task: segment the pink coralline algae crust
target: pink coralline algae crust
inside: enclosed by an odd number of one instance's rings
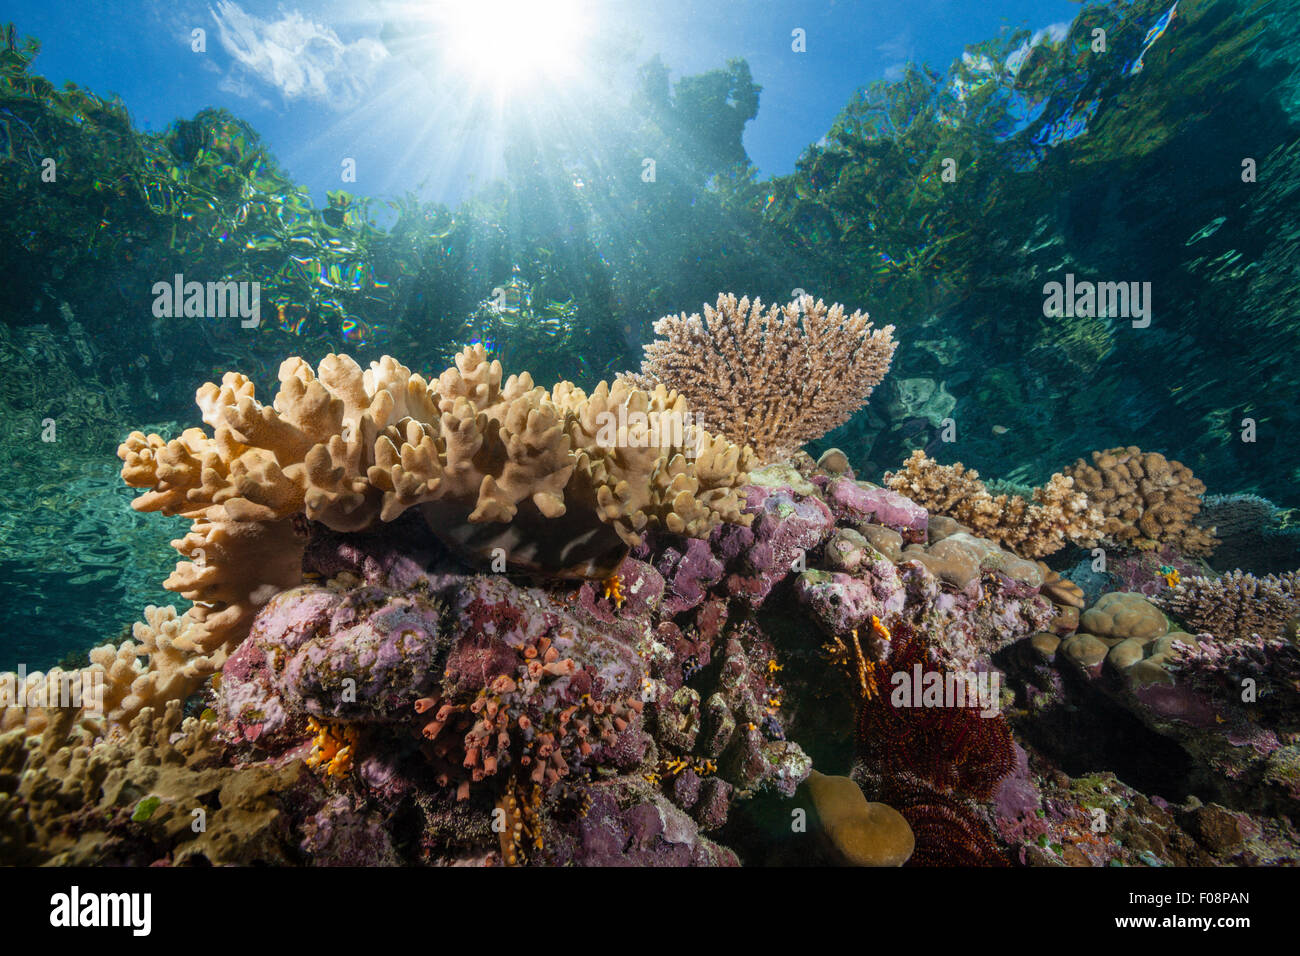
[[[761,605],[776,585],[790,574],[797,559],[820,545],[834,528],[835,519],[824,503],[813,497],[801,498],[788,489],[772,489],[750,486],[745,512],[757,515],[750,529],[737,525],[723,525],[714,531],[710,539],[712,549],[729,573],[726,583],[730,595],[754,606]]]
[[[796,581],[795,590],[799,599],[829,635],[846,634],[853,630],[868,627],[873,616],[884,620],[904,612],[907,597],[899,571],[886,560],[857,576],[836,572],[813,570],[803,572]]]
[[[346,722],[369,721],[389,722],[403,719],[423,689],[434,685],[447,642],[440,623],[442,605],[419,593],[396,593],[370,585],[334,594],[334,602],[317,635],[299,644],[263,641],[266,651],[277,655],[277,689],[288,707],[315,716]],[[310,607],[319,604],[320,592],[305,596]],[[284,602],[284,595],[271,603]]]
[[[220,698],[224,725],[232,740],[238,743],[256,744],[260,748],[272,753],[283,751],[300,743],[307,731],[305,715],[290,715],[276,693],[266,655],[255,640],[246,640],[227,661],[223,670],[223,692]]]
[[[708,542],[698,539],[687,539],[684,547],[679,548],[670,546],[664,549],[656,563],[656,569],[663,578],[667,589],[663,609],[666,613],[674,615],[693,609],[704,601],[710,588],[720,581],[724,572],[722,564],[712,553]]]
[[[850,524],[868,522],[884,526],[901,533],[905,542],[925,543],[929,515],[924,508],[898,493],[886,488],[870,487],[845,476],[835,478],[828,483],[825,490],[827,504],[837,520]]]
[[[893,794],[931,838],[965,836],[965,854],[921,846],[915,862],[1001,862],[1046,866],[1285,860],[1286,830],[1248,813],[1151,799],[1111,778],[1070,780],[1038,745],[1063,727],[1062,712],[1091,713],[1090,687],[1184,748],[1196,764],[1231,790],[1265,776],[1272,805],[1288,805],[1289,729],[1245,719],[1226,693],[1245,675],[1268,684],[1276,710],[1279,680],[1292,676],[1291,659],[1276,648],[1223,647],[1173,655],[1174,685],[1122,685],[1102,666],[1083,676],[1041,652],[1061,612],[1040,589],[1045,571],[949,522],[932,527],[925,511],[894,492],[838,476],[790,474],[798,489],[769,483],[746,489],[752,527],[722,524],[704,541],[655,531],[617,568],[618,587],[599,581],[564,584],[510,575],[469,573],[406,517],[373,531],[344,535],[311,525],[304,564],[313,581],[271,599],[225,667],[216,702],[223,732],[243,760],[291,760],[312,748],[308,716],[351,736],[355,750],[347,773],[322,779],[330,798],[306,808],[294,825],[295,851],[323,864],[501,863],[506,852],[486,821],[507,799],[526,804],[527,845],[515,861],[564,865],[730,865],[762,857],[761,845],[721,846],[719,832],[756,840],[753,817],[731,826],[756,794],[790,797],[812,769],[801,735],[842,735],[816,741],[830,760],[853,759],[855,728],[823,645],[853,638],[873,661],[888,660],[891,634],[918,634],[931,660],[948,670],[1003,672],[1003,706],[1013,732],[1035,725],[1034,745],[1016,740],[1014,769],[979,799],[912,792],[907,779],[874,779],[878,800]],[[1112,831],[1093,833],[1093,810],[1105,804]]]
[[[547,862],[551,865],[680,867],[685,866],[738,866],[739,862],[734,852],[700,835],[692,818],[661,796],[627,781],[618,781],[608,784],[596,784],[586,790],[589,806],[573,826],[555,829],[547,834]]]

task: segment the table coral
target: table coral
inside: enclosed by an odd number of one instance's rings
[[[704,315],[666,315],[654,324],[657,340],[646,346],[639,382],[661,382],[685,395],[694,411],[709,427],[717,429],[733,441],[752,446],[761,462],[776,461],[848,420],[866,401],[887,372],[897,346],[891,325],[875,330],[864,312],[848,315],[840,304],[828,306],[808,295],[786,305],[764,307],[761,300],[721,293],[714,306],[704,305]]]

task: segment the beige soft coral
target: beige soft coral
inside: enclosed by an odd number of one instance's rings
[[[108,722],[124,725],[146,705],[185,698],[211,676],[244,638],[257,611],[275,594],[301,583],[305,542],[300,515],[341,532],[362,530],[419,506],[433,534],[473,561],[503,557],[516,568],[562,577],[603,576],[613,571],[647,528],[701,537],[722,521],[749,524],[742,495],[753,453],[696,427],[684,398],[660,385],[647,392],[624,382],[599,385],[590,395],[564,381],[548,392],[525,373],[504,378],[501,365],[474,345],[432,383],[388,356],[364,370],[347,356],[328,355],[315,371],[299,357],[286,360],[279,370],[280,387],[270,407],[257,401],[252,382],[233,372],[198,389],[196,400],[212,435],[193,427],[171,441],[134,431],[118,449],[125,483],[144,490],[132,507],[190,520],[190,531],[172,543],[183,558],[164,585],[193,603],[185,613],[150,607],[130,642],[93,651],[91,670],[105,675]],[[12,708],[0,716],[0,726],[40,730],[41,718]]]

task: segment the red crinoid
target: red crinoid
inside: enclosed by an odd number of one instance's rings
[[[1007,855],[998,845],[991,828],[978,814],[973,805],[952,795],[941,793],[911,773],[887,777],[875,796],[900,812],[912,829],[915,839],[915,849],[907,866],[1005,867],[1010,865]]]
[[[1014,746],[1009,727],[1003,715],[983,716],[979,704],[972,699],[957,707],[950,698],[938,706],[924,706],[922,701],[909,699],[904,707],[901,692],[895,693],[896,682],[906,681],[909,686],[927,686],[937,680],[954,690],[959,682],[927,654],[925,644],[908,623],[899,622],[893,626],[889,656],[884,667],[888,684],[880,686],[880,694],[859,699],[858,747],[866,767],[884,778],[910,772],[937,790],[979,800],[991,798],[999,783],[1015,766]]]

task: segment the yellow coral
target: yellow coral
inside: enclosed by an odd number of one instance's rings
[[[530,860],[530,851],[539,851],[544,848],[540,816],[544,791],[540,785],[534,784],[528,787],[514,779],[507,784],[505,793],[497,803],[497,809],[500,819],[498,833],[502,857],[507,866],[525,865]]]
[[[311,752],[304,762],[313,769],[320,768],[326,776],[339,777],[346,775],[351,769],[358,734],[354,727],[319,721],[315,718],[308,718],[308,730],[315,735]]]
[[[883,665],[871,660],[862,649],[857,628],[850,632],[851,645],[838,636],[834,636],[831,641],[823,645],[823,650],[833,665],[842,669],[856,684],[857,693],[866,701],[880,695],[877,680],[877,672],[884,678]]]
[[[603,583],[603,597],[607,600],[611,600],[617,607],[621,608],[625,601],[625,597],[622,586],[622,580],[619,575],[614,574],[607,577]]]

